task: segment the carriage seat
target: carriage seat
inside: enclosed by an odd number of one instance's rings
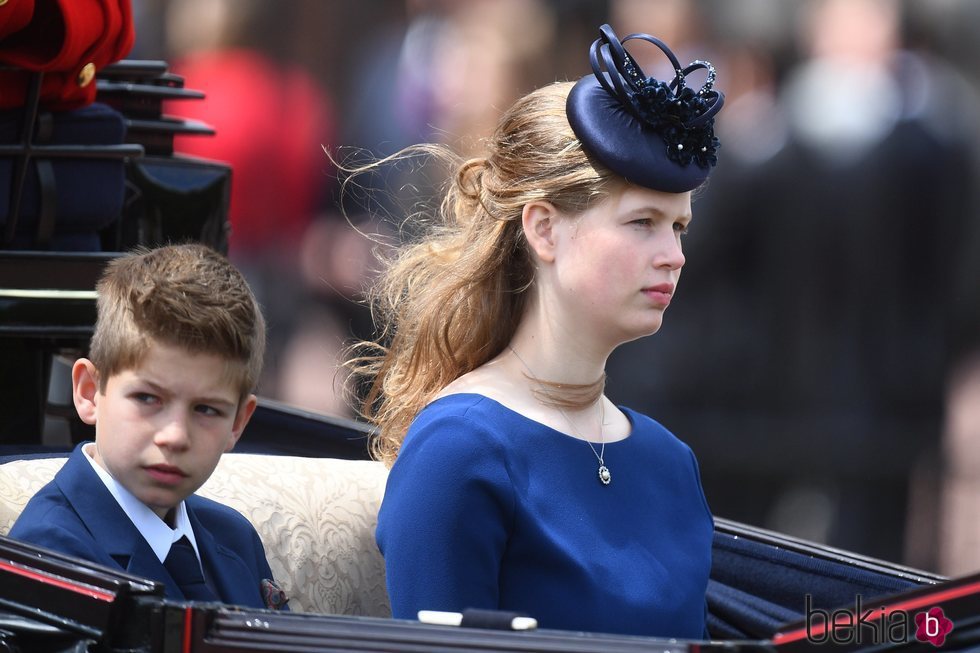
[[[262,539],[273,574],[289,597],[292,611],[371,616],[391,616],[385,587],[384,564],[374,539],[377,517],[387,477],[385,466],[376,462],[254,454],[225,453],[208,482],[197,493],[237,509],[252,522]],[[0,534],[6,534],[30,498],[57,473],[66,457],[17,459],[0,465]]]

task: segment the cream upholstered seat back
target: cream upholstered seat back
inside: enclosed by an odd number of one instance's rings
[[[383,562],[374,540],[377,516],[387,477],[386,468],[378,462],[233,453],[224,455],[214,473],[198,493],[236,509],[251,521],[262,539],[273,573],[290,598],[290,606],[293,611],[370,616],[391,616],[386,593]],[[6,534],[31,496],[54,476],[66,458],[16,460],[0,466],[0,534]]]

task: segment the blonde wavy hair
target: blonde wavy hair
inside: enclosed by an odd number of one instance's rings
[[[497,356],[510,342],[523,315],[535,272],[522,228],[522,207],[535,200],[547,200],[565,214],[576,215],[608,196],[615,176],[588,156],[569,126],[564,109],[571,82],[560,82],[538,89],[520,99],[503,115],[487,146],[486,157],[462,160],[443,147],[431,145],[411,147],[387,159],[349,170],[354,175],[371,171],[391,160],[424,154],[444,162],[453,170],[441,203],[425,232],[393,253],[368,296],[378,334],[376,341],[355,344],[347,364],[366,391],[360,413],[378,427],[371,454],[391,466],[413,418],[446,385]]]

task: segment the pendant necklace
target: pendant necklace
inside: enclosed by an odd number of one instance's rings
[[[609,485],[611,481],[611,473],[604,463],[604,458],[605,440],[602,433],[602,425],[604,421],[604,409],[601,396],[599,400],[600,424],[600,435],[601,445],[598,452],[591,441],[582,436],[572,421],[560,406],[556,406],[570,426],[579,438],[585,440],[596,457],[599,464],[597,472],[599,481],[604,485]]]
[[[607,486],[611,483],[611,473],[604,462],[605,440],[602,432],[602,428],[604,421],[604,410],[603,399],[600,395],[599,400],[599,435],[601,443],[599,451],[597,451],[592,442],[583,436],[561,406],[555,404],[555,406],[564,418],[578,438],[585,441],[595,456],[598,462],[597,476],[602,485]],[[523,366],[531,379],[539,383],[542,383],[534,374],[526,363],[513,347],[507,346],[510,350],[520,362]]]

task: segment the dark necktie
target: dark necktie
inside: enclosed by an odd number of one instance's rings
[[[172,544],[164,563],[164,565],[177,584],[186,599],[196,601],[218,601],[217,597],[207,584],[203,575],[200,563],[188,538],[184,536]]]

